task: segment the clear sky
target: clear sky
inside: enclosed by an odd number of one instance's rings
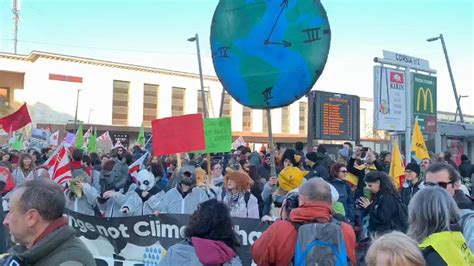
[[[218,0],[75,0],[22,0],[19,40],[19,53],[27,54],[33,50],[37,50],[179,70],[197,72],[195,45],[185,40],[196,33],[200,34],[202,51],[204,59],[204,72],[214,75],[209,46],[210,24]],[[382,55],[382,50],[395,51],[429,60],[431,68],[438,70],[438,109],[454,112],[456,107],[450,80],[440,42],[426,43],[425,39],[444,33],[459,95],[470,95],[461,101],[464,113],[474,114],[474,73],[473,64],[474,6],[471,0],[322,0],[331,24],[332,40],[328,63],[314,89],[355,94],[372,98],[373,91],[373,57]],[[10,0],[0,0],[0,51],[12,52],[13,25]]]

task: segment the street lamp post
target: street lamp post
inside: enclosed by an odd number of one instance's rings
[[[470,96],[468,95],[459,95],[458,100],[459,102],[459,104],[462,98],[466,98]],[[454,123],[455,122],[457,121],[457,117],[459,109],[460,108],[457,108],[454,119]]]
[[[95,111],[95,110],[91,108],[90,110],[89,108],[88,122],[86,123],[90,124],[90,117],[92,112]]]
[[[199,36],[196,32],[195,36],[187,39],[190,42],[196,42],[197,55],[198,59],[199,70],[201,89],[202,102],[203,108],[203,112],[204,118],[207,118],[208,116],[206,105],[206,99],[204,89],[203,77],[201,60],[200,49],[199,40]]]
[[[79,96],[81,89],[79,89],[77,90],[76,105],[75,111],[74,126],[74,132],[78,131],[77,130],[77,120],[78,110],[79,100]]]
[[[458,96],[454,79],[449,59],[447,52],[446,45],[442,34],[441,34],[437,37],[435,37],[427,39],[428,42],[432,42],[437,40],[440,39],[442,44],[443,49],[447,65],[451,81],[454,93],[457,106],[457,110],[459,110],[459,114],[461,122],[462,123],[464,124],[464,119],[460,104],[460,99]]]

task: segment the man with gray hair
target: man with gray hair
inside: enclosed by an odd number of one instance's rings
[[[452,196],[459,208],[461,217],[460,224],[462,228],[463,234],[470,249],[474,252],[474,202],[472,198],[466,195],[459,189],[461,184],[461,179],[460,175],[455,168],[448,164],[442,163],[433,163],[426,171],[426,177],[425,186],[438,186],[446,190]]]
[[[307,224],[320,224],[329,225],[333,224],[333,220],[331,207],[332,201],[332,196],[330,186],[327,182],[320,178],[314,178],[307,181],[300,186],[298,201],[300,206],[291,211],[289,220],[280,220],[273,223],[256,241],[252,247],[252,257],[257,265],[289,265],[295,255],[296,244],[300,228]],[[350,225],[342,222],[337,224],[344,240],[347,257],[353,265],[357,264],[355,253],[356,241],[354,231]]]
[[[75,230],[68,226],[68,222],[67,218],[63,216],[65,207],[65,198],[62,189],[59,185],[48,179],[38,178],[26,182],[19,186],[13,194],[10,200],[10,210],[3,223],[9,230],[14,240],[18,245],[11,248],[7,257],[0,260],[1,265],[35,265],[39,266],[58,265],[96,265],[92,255],[82,242],[75,235]]]

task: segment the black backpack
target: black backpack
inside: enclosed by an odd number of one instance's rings
[[[408,214],[407,205],[405,205],[400,197],[396,196],[395,199],[397,200],[395,200],[397,207],[397,219],[395,220],[390,221],[390,224],[393,230],[396,230],[401,232],[406,233],[408,228]]]

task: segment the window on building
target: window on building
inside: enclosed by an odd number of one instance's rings
[[[307,112],[308,107],[308,103],[306,102],[301,102],[303,101],[299,102],[299,133],[302,134],[306,134],[307,132],[307,126],[308,120],[307,122],[308,114],[308,110]]]
[[[208,112],[208,114],[211,114],[211,107],[212,102],[211,100],[209,91],[205,90],[204,93],[205,93],[206,101],[206,108]],[[198,101],[197,103],[198,113],[203,113],[202,98],[202,93],[200,89],[198,92]]]
[[[252,109],[244,106],[243,109],[243,119],[242,117],[243,123],[243,131],[246,132],[252,131]]]
[[[144,87],[144,93],[143,114],[143,123],[144,127],[151,127],[151,121],[157,118],[158,114],[158,91],[159,85],[145,84]]]
[[[232,111],[232,97],[227,93],[225,93],[224,96],[224,102],[222,116],[225,117],[231,117]]]
[[[129,98],[129,94],[130,82],[123,81],[119,81],[113,80],[113,99],[112,122],[113,125],[128,125],[128,118]]]
[[[185,97],[186,88],[181,88],[173,87],[172,90],[172,116],[177,116],[184,115]]]
[[[282,129],[282,133],[286,134],[290,133],[290,111],[289,106],[287,106],[282,108],[281,109],[281,114],[282,123],[281,121]]]

